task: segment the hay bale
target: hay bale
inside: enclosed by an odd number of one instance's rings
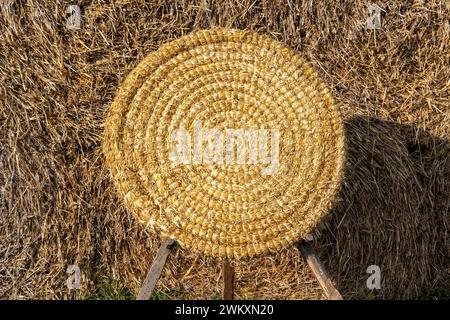
[[[345,297],[412,297],[426,287],[428,296],[441,297],[448,292],[448,245],[450,115],[448,111],[448,82],[450,71],[445,57],[449,43],[447,12],[441,1],[391,1],[383,7],[383,29],[374,31],[363,29],[368,14],[366,4],[345,2],[227,1],[226,7],[221,3],[162,1],[117,1],[113,4],[81,2],[82,22],[80,31],[68,31],[65,26],[66,1],[4,1],[0,9],[0,182],[0,298],[84,298],[92,295],[105,297],[105,290],[119,292],[136,293],[158,244],[123,207],[110,181],[101,150],[103,127],[107,112],[119,85],[140,60],[166,42],[200,28],[223,27],[251,30],[267,33],[299,52],[318,72],[347,118],[357,115],[382,119],[413,128],[410,133],[375,122],[348,124],[355,149],[350,163],[356,170],[346,181],[347,195],[340,195],[344,202],[369,210],[369,214],[340,204],[328,229],[323,230],[317,244],[337,280]],[[242,264],[238,272],[238,297],[271,298],[320,298],[320,291],[303,263],[292,249]],[[197,259],[180,251],[173,257],[158,289],[172,298],[215,298],[220,293],[219,266],[213,259]],[[387,277],[382,290],[372,294],[364,288],[368,263],[380,263]],[[84,273],[80,291],[69,291],[66,286],[66,266],[77,263]],[[411,229],[419,222],[406,219],[401,213],[409,214],[423,222],[419,235]],[[400,254],[416,248],[420,254],[412,252],[416,260],[402,260]],[[404,280],[400,276],[417,275],[414,270],[423,270],[424,274]],[[381,190],[375,186],[383,186],[388,196],[384,204]],[[361,203],[365,199],[374,202],[379,211],[370,208],[370,203]],[[393,267],[400,275],[396,276],[382,266]],[[422,129],[428,138],[423,140],[416,133]],[[388,138],[385,147],[377,134]],[[400,208],[400,212],[388,207],[388,202]],[[344,228],[357,240],[352,243]],[[419,203],[421,217],[414,208]],[[404,151],[416,145],[408,155]],[[410,180],[413,190],[404,184]],[[370,194],[359,195],[358,189]],[[333,238],[333,227],[339,236]],[[360,221],[349,221],[350,216]]]
[[[441,196],[426,192],[427,185],[420,182],[417,175],[417,165],[408,147],[409,139],[404,127],[392,122],[366,117],[355,117],[346,120],[346,128],[348,143],[348,158],[341,198],[334,209],[326,230],[317,239],[319,250],[336,276],[339,288],[351,297],[361,298],[366,297],[396,298],[415,297],[420,295],[430,278],[437,278],[435,267],[439,265],[442,271],[444,267],[443,259],[444,239],[437,239],[436,235],[444,236],[448,203],[442,197],[447,208],[441,207],[442,211],[435,213],[426,196]],[[382,290],[369,291],[366,286],[367,268],[371,265],[379,265],[381,272]],[[436,172],[448,171],[448,167],[442,166]],[[448,183],[439,185],[449,191]],[[444,227],[438,232],[442,223]]]

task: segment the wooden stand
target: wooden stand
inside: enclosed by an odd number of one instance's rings
[[[344,300],[339,292],[334,286],[328,272],[323,264],[315,252],[313,247],[307,242],[300,242],[298,245],[300,252],[301,250],[302,255],[307,262],[313,273],[317,279],[321,287],[324,291],[327,299],[332,300]]]
[[[225,259],[223,263],[223,268],[222,266],[223,274],[223,284],[224,282],[223,291],[223,299],[226,300],[233,300],[234,294],[234,269],[231,265],[229,261],[230,260]]]
[[[303,241],[298,244],[299,249],[325,293],[328,300],[342,300],[343,298],[339,292],[334,286],[328,272],[323,264],[318,257],[310,243]],[[137,300],[149,300],[151,297],[157,282],[160,276],[168,256],[175,245],[175,241],[170,239],[165,239],[161,245],[146,277],[138,295]],[[222,266],[223,278],[223,296],[224,300],[233,300],[234,296],[234,269],[230,264],[229,260],[225,259]]]
[[[151,297],[157,282],[160,276],[169,254],[175,245],[175,241],[170,239],[165,239],[158,250],[157,254],[154,260],[146,277],[138,295],[137,300],[149,300]]]

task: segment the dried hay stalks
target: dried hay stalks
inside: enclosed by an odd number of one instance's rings
[[[346,129],[349,144],[344,186],[341,192],[341,201],[337,203],[326,230],[317,239],[316,244],[322,248],[321,252],[336,276],[341,290],[355,297],[364,297],[367,293],[366,280],[368,276],[365,271],[369,265],[378,265],[381,270],[383,290],[377,294],[381,297],[386,296],[386,291],[395,298],[419,296],[421,287],[426,285],[430,278],[445,276],[445,271],[436,276],[436,266],[445,266],[445,246],[447,229],[449,201],[442,192],[445,188],[449,192],[448,177],[446,182],[444,177],[450,173],[450,145],[442,140],[432,138],[419,130],[378,119],[358,116],[347,120]],[[435,166],[434,170],[429,170],[430,177],[420,182],[418,172],[423,173],[423,167],[418,168],[420,162],[415,159],[420,151],[426,159],[433,153],[439,153],[432,163],[424,166]],[[426,190],[433,185],[439,189],[436,193]],[[412,134],[421,136],[419,144]],[[436,185],[430,179],[441,179]],[[439,208],[434,202],[441,198]],[[375,297],[375,292],[368,296]]]
[[[115,286],[136,292],[159,242],[147,234],[123,208],[109,180],[101,150],[103,123],[118,86],[139,61],[163,44],[195,29],[221,26],[266,32],[302,54],[332,90],[335,100],[347,119],[350,158],[345,185],[327,229],[323,230],[316,244],[332,270],[345,297],[411,298],[423,295],[423,290],[449,292],[445,279],[448,266],[449,161],[450,119],[447,81],[450,77],[447,61],[449,37],[445,1],[392,1],[383,8],[383,29],[374,32],[363,29],[368,10],[364,3],[333,2],[328,5],[318,2],[226,1],[221,3],[156,1],[146,5],[137,1],[118,1],[113,4],[81,2],[83,19],[81,31],[67,31],[64,20],[65,4],[61,1],[5,1],[0,9],[0,93],[0,298],[82,298],[100,292],[105,278]],[[320,291],[294,249],[287,249],[277,254],[252,260],[238,265],[237,298],[320,298]],[[214,298],[220,294],[219,265],[214,259],[198,258],[184,251],[176,251],[159,286],[170,298]],[[382,290],[371,293],[365,287],[367,264],[379,264],[382,269]],[[84,276],[81,290],[69,292],[65,285],[67,264],[80,265]]]

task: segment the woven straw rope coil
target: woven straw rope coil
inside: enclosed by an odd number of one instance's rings
[[[313,70],[294,51],[266,36],[251,32],[222,29],[198,31],[166,44],[143,60],[130,74],[121,86],[108,115],[105,126],[104,151],[114,182],[128,209],[147,225],[164,236],[177,240],[181,246],[208,255],[238,258],[278,250],[306,236],[326,215],[340,184],[344,159],[344,138],[342,121],[329,92],[320,81]],[[203,128],[214,128],[224,133],[228,129],[279,130],[279,167],[273,175],[261,174],[267,163],[174,163],[171,157],[174,129],[183,128],[192,133],[199,121]]]

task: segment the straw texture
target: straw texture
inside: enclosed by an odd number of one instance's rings
[[[223,29],[215,29],[196,32],[166,44],[145,58],[130,74],[121,86],[111,107],[105,126],[104,151],[114,182],[126,205],[141,221],[164,236],[176,239],[182,246],[207,255],[239,258],[278,250],[308,235],[327,214],[341,181],[344,158],[344,136],[341,118],[333,103],[330,93],[303,59],[292,50],[268,37],[252,32]],[[246,164],[195,163],[177,164],[171,161],[171,133],[182,127],[193,133],[194,123],[200,121],[205,128],[226,129],[275,129],[280,131],[279,168],[273,175],[262,175],[262,170],[266,165],[260,163]]]

